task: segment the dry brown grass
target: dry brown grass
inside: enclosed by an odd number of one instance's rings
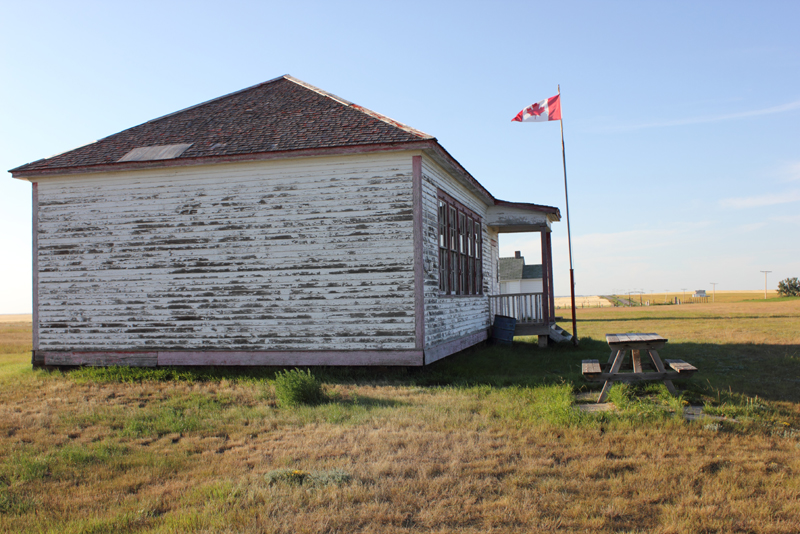
[[[0,322],[0,354],[19,354],[31,351],[31,322],[9,322]]]
[[[597,416],[557,425],[547,418],[549,388],[427,387],[369,379],[326,384],[331,403],[288,410],[277,405],[270,381],[224,380],[181,382],[102,383],[29,370],[28,355],[2,355],[0,378],[0,530],[7,532],[401,532],[760,532],[795,533],[800,531],[800,419],[797,401],[781,403],[795,413],[781,434],[766,417],[749,426],[705,421],[689,423],[679,418],[652,420],[616,420]],[[665,315],[642,315],[642,309],[586,310],[579,312],[586,344],[610,331],[656,331],[670,337],[670,343],[759,343],[753,337],[791,346],[800,344],[797,329],[774,341],[772,329],[784,330],[800,316],[800,302],[759,307],[698,308],[658,310]],[[314,471],[341,470],[353,476],[350,483],[315,486],[269,483],[265,475],[280,467]]]
[[[648,301],[654,305],[659,305],[671,302],[676,298],[687,303],[691,303],[694,290],[689,290],[685,292],[682,291],[641,294],[623,294],[617,296],[627,299],[630,295],[630,299],[638,303]],[[743,290],[725,291],[717,290],[715,295],[710,288],[706,293],[710,304],[713,298],[715,304],[724,303],[730,303],[760,300],[764,298],[764,290]],[[776,290],[767,290],[767,298],[772,299],[778,297]]]
[[[776,302],[758,300],[742,302],[695,304],[646,307],[620,307],[602,310],[577,310],[582,323],[580,335],[604,341],[605,332],[658,332],[674,342],[686,341],[721,344],[736,343],[783,345],[800,344],[800,298]]]
[[[0,314],[0,323],[30,323],[32,320],[32,314]]]
[[[401,407],[378,410],[355,424],[332,423],[282,411],[261,400],[263,392],[259,386],[144,384],[89,385],[56,379],[37,379],[38,388],[15,396],[2,408],[0,434],[17,462],[41,462],[13,492],[37,513],[5,514],[2,524],[11,531],[38,531],[44,525],[61,525],[65,531],[111,530],[277,532],[404,532],[415,531],[504,532],[521,530],[694,532],[701,528],[710,531],[757,531],[796,532],[798,513],[800,458],[796,446],[776,437],[719,433],[676,422],[659,427],[617,429],[532,427],[491,420],[491,398],[480,400],[456,391],[432,392],[388,387],[343,387],[339,393],[403,403]],[[213,425],[191,432],[122,437],[112,421],[119,423],[172,398],[194,394],[229,399]],[[353,475],[355,481],[341,487],[268,486],[263,476],[277,466],[310,470],[341,469]],[[97,452],[103,447],[112,451],[110,455]]]

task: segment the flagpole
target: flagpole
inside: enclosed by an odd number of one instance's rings
[[[567,174],[566,167],[565,148],[563,126],[563,112],[560,119],[562,143],[562,158],[564,175],[566,210],[566,218],[568,234],[569,257],[570,265],[570,279],[571,299],[573,338],[573,344],[577,347],[578,341],[576,319],[575,292],[574,273],[572,256],[571,235],[569,217],[568,190],[567,185]],[[558,94],[560,97],[560,83],[558,86]]]

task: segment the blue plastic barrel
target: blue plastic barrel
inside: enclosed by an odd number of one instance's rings
[[[494,343],[501,344],[512,345],[516,323],[516,319],[513,317],[499,315],[495,315],[493,328],[492,329],[492,336]]]

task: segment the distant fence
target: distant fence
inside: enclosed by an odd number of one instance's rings
[[[656,296],[656,298],[639,300],[633,299],[628,300],[627,296],[620,297],[618,296],[610,296],[605,297],[613,301],[612,305],[624,307],[632,306],[636,307],[641,306],[652,306],[673,305],[703,303],[708,303],[712,301],[712,296],[700,297],[687,297],[683,299],[677,296],[670,296],[665,300],[661,297]],[[581,306],[576,301],[576,307],[595,307],[593,306]]]
[[[593,308],[612,307],[616,305],[614,297],[596,296],[575,296],[575,304],[576,308]],[[556,309],[571,309],[571,297],[555,297],[555,305]]]

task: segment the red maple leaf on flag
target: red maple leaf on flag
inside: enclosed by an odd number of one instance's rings
[[[542,114],[545,110],[545,108],[539,106],[539,103],[535,103],[526,109],[525,112],[529,115],[535,115],[537,116]]]

